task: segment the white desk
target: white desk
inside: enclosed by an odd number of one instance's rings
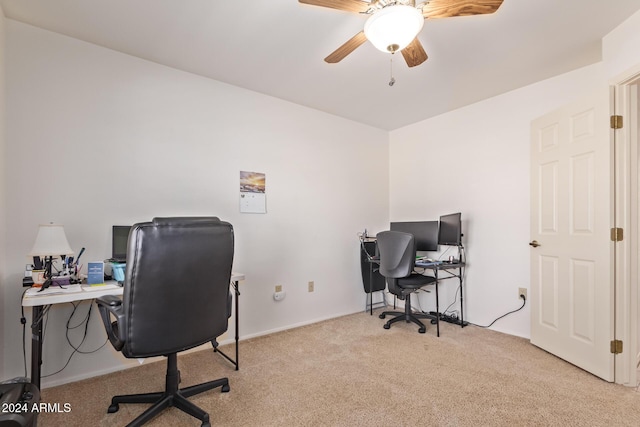
[[[104,285],[65,285],[63,289],[56,286],[49,287],[40,293],[39,288],[29,288],[22,299],[22,306],[26,307],[31,306],[42,306],[80,301],[88,299],[92,299],[107,295],[112,295],[121,296],[123,293],[123,288],[114,281],[106,281]]]
[[[87,300],[91,300],[108,295],[114,295],[119,296],[123,294],[123,288],[114,281],[109,281],[102,285],[95,286],[79,285],[69,285],[62,289],[49,288],[40,293],[32,289],[27,290],[22,299],[22,307],[32,307],[32,319],[31,382],[40,388],[41,376],[42,352],[42,319],[45,307],[50,305]],[[238,282],[245,279],[244,274],[232,272],[231,283],[234,289],[235,299],[235,361],[217,349],[217,345],[214,345],[214,351],[218,352],[235,365],[237,371],[239,369],[238,358],[239,325],[238,312],[239,305],[238,300],[239,293]]]

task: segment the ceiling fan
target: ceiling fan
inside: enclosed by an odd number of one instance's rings
[[[299,0],[300,3],[369,15],[363,30],[349,40],[324,59],[328,63],[337,63],[343,59],[361,45],[368,40],[378,49],[384,52],[394,53],[400,50],[409,68],[422,64],[428,57],[417,36],[421,30],[425,19],[431,19],[484,14],[490,14],[496,11],[501,5],[504,0],[429,0],[416,3],[415,0]]]

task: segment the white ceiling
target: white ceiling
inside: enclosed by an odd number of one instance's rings
[[[293,102],[387,130],[395,129],[528,84],[596,62],[601,59],[601,38],[640,8],[640,0],[506,0],[496,14],[427,20],[419,37],[429,57],[425,64],[409,69],[399,54],[393,61],[394,86],[389,86],[391,55],[378,51],[367,42],[338,64],[327,64],[322,59],[362,29],[366,16],[302,4],[292,0],[0,0],[6,17],[159,63]]]

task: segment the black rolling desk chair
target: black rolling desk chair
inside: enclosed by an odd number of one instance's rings
[[[412,234],[395,231],[385,231],[377,234],[377,240],[380,257],[380,273],[386,278],[389,291],[405,301],[405,312],[383,312],[379,317],[383,320],[388,314],[396,316],[385,323],[384,328],[389,329],[392,324],[400,321],[413,322],[419,326],[419,333],[426,333],[426,326],[418,319],[436,319],[435,316],[413,312],[411,306],[411,294],[424,286],[436,283],[436,278],[419,274],[413,272],[415,264],[416,252],[415,238]]]
[[[201,420],[203,426],[210,426],[208,414],[186,398],[221,386],[223,392],[229,391],[228,378],[223,378],[179,390],[180,374],[177,368],[177,353],[214,340],[227,330],[229,287],[234,250],[234,236],[231,224],[212,218],[195,217],[191,218],[156,218],[152,221],[133,225],[129,237],[123,297],[101,297],[97,301],[110,341],[115,348],[128,358],[167,356],[166,386],[163,392],[114,396],[108,412],[117,412],[120,403],[154,403],[128,426],[138,426],[144,424],[166,408],[173,406]]]

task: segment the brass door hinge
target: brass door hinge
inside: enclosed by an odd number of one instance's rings
[[[619,340],[612,340],[610,344],[610,347],[611,353],[616,354],[621,354],[623,351],[623,341]]]
[[[623,128],[623,116],[619,115],[612,115],[610,118],[610,127],[613,129],[619,129]]]
[[[611,228],[611,241],[615,242],[619,242],[623,240],[623,229],[621,228]]]

